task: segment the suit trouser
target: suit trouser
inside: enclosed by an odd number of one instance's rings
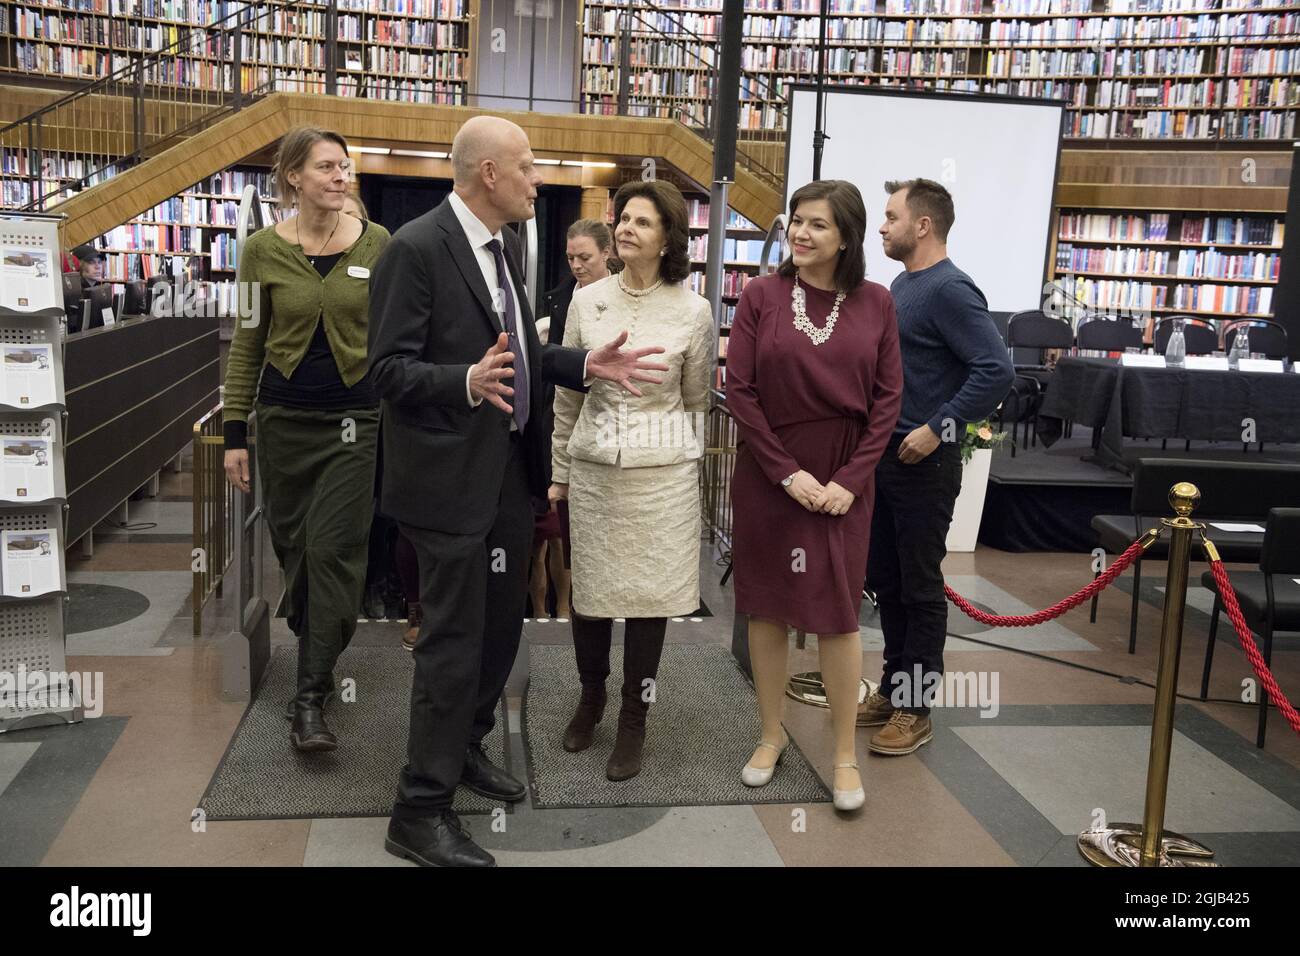
[[[407,764],[400,775],[395,812],[421,813],[450,807],[464,765],[467,746],[481,742],[495,724],[496,710],[517,653],[522,628],[533,527],[533,518],[521,442],[512,436],[495,522],[487,531],[465,536],[400,525],[417,554],[423,619],[414,652],[415,671],[412,690]]]
[[[373,488],[379,415],[378,409],[323,411],[257,403],[257,463],[265,495],[265,510],[272,544],[285,576],[288,625],[304,644],[302,660],[309,674],[328,674],[355,632],[366,572],[369,529],[373,512]]]

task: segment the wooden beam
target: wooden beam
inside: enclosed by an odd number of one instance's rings
[[[370,144],[446,150],[463,122],[483,112],[477,108],[379,101],[276,92],[134,168],[57,206],[68,217],[63,227],[63,241],[68,248],[101,234],[204,179],[269,147],[294,125],[306,124],[335,129],[350,140]],[[528,134],[535,153],[569,159],[641,161],[646,156],[674,167],[705,190],[713,170],[711,145],[672,120],[505,111],[493,112],[519,124]],[[731,206],[759,225],[769,223],[781,207],[777,190],[742,168],[731,191]],[[542,167],[549,183],[591,184],[591,172],[570,167]],[[413,171],[431,167],[402,163]],[[376,171],[367,160],[362,171]],[[574,171],[587,174],[575,180]]]

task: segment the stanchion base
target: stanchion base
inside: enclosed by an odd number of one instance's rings
[[[823,708],[828,707],[825,689],[820,672],[806,672],[792,675],[787,682],[786,696],[801,703]],[[876,683],[863,678],[859,684],[858,704],[862,703],[879,687]]]
[[[1079,834],[1077,845],[1082,856],[1095,866],[1106,867],[1129,867],[1136,868],[1140,866],[1143,837],[1141,824],[1115,823],[1108,827],[1086,830]],[[1211,860],[1213,850],[1180,834],[1163,830],[1158,866],[1163,867],[1217,867],[1221,865]]]

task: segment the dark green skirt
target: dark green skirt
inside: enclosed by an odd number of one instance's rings
[[[257,403],[257,463],[263,487],[265,512],[272,543],[285,577],[288,624],[297,636],[305,642],[308,673],[330,673],[338,656],[347,645],[356,629],[366,574],[369,530],[373,513],[373,494],[379,415],[378,409],[320,411]]]

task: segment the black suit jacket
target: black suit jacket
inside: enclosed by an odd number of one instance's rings
[[[510,443],[510,417],[486,401],[471,409],[466,395],[466,375],[503,330],[477,260],[448,199],[436,208],[400,228],[393,236],[373,270],[370,287],[369,355],[374,384],[382,398],[383,473],[380,510],[402,523],[448,533],[469,534],[487,531],[495,519]],[[550,473],[549,444],[544,395],[546,381],[581,388],[586,351],[540,344],[521,278],[519,240],[512,230],[504,229],[505,253],[512,271],[514,294],[528,351],[531,400],[530,419],[522,437],[531,492],[544,496]]]

